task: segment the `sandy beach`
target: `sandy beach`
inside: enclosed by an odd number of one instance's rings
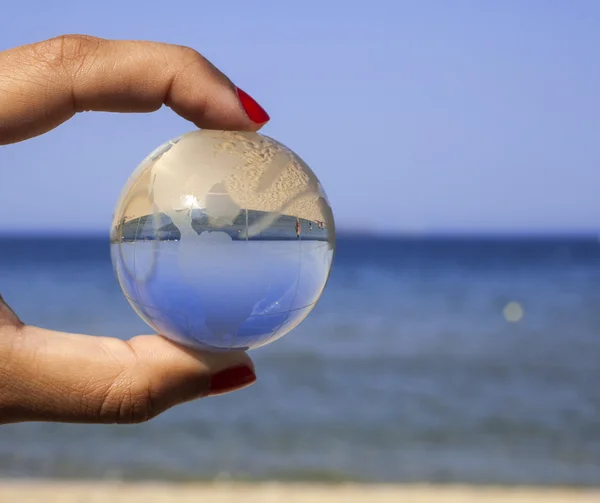
[[[337,485],[331,486],[308,484],[280,484],[276,483],[254,484],[162,484],[87,482],[3,481],[0,485],[0,502],[5,503],[32,503],[36,502],[53,503],[92,503],[99,502],[124,503],[165,503],[169,502],[236,503],[242,500],[246,503],[366,503],[425,503],[441,501],[451,503],[533,503],[537,502],[552,503],[597,503],[600,499],[600,490],[548,488],[512,488],[452,486],[404,485]]]

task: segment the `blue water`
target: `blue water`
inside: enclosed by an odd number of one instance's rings
[[[225,232],[205,232],[193,239],[117,242],[111,245],[113,261],[116,266],[124,294],[136,312],[156,331],[179,343],[203,348],[222,349],[254,349],[278,339],[297,326],[311,311],[323,291],[328,278],[333,256],[332,246],[327,241],[309,240],[234,240]]]
[[[25,424],[0,427],[0,476],[29,476],[191,480],[224,477],[255,479],[465,482],[600,485],[600,244],[596,239],[514,240],[403,240],[341,237],[338,242],[333,272],[325,293],[310,315],[292,333],[254,353],[259,379],[255,385],[239,393],[182,405],[146,424],[133,426],[88,426],[53,424]],[[0,291],[25,321],[54,329],[126,337],[149,331],[122,296],[112,270],[108,240],[80,239],[65,240],[0,240]],[[520,304],[524,315],[519,322],[509,323],[502,312],[510,301]]]

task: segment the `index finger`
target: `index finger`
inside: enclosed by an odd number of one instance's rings
[[[186,119],[203,128],[256,131],[269,120],[268,114],[250,97],[238,88],[222,73],[196,51],[188,47],[143,41],[115,41],[79,35],[69,35],[0,52],[0,144],[15,142],[45,133],[82,111],[149,112],[157,110],[164,104]]]

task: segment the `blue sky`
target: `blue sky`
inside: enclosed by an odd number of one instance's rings
[[[110,38],[145,39],[188,45],[200,51],[264,106],[273,119],[263,132],[285,143],[303,157],[319,176],[330,198],[340,228],[400,232],[523,232],[600,231],[600,3],[589,1],[367,1],[182,1],[175,2],[106,0],[102,2],[21,0],[3,5],[0,50],[66,33],[82,33]],[[194,127],[167,109],[148,115],[83,114],[45,136],[0,149],[0,231],[69,231],[108,232],[113,206],[128,175],[147,154],[164,141]]]

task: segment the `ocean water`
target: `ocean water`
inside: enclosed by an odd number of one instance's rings
[[[342,236],[338,241],[332,276],[319,303],[304,321],[281,340],[253,352],[259,382],[242,392],[182,405],[145,424],[132,426],[92,426],[36,423],[0,427],[0,476],[196,480],[220,478],[335,481],[342,480],[404,482],[418,481],[478,483],[600,485],[600,244],[597,239],[484,240],[454,239],[408,240]],[[108,239],[7,239],[0,240],[0,291],[24,321],[50,328],[125,338],[150,331],[124,299],[112,270]]]

